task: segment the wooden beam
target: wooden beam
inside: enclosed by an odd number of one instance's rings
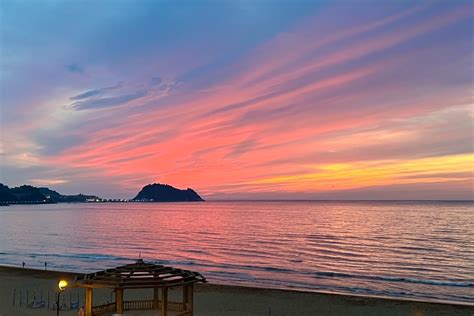
[[[192,316],[193,316],[193,311],[194,309],[193,304],[194,296],[193,292],[194,284],[190,284],[189,287],[189,299],[190,313],[187,315]]]
[[[108,289],[113,288],[115,287],[111,285],[95,284],[75,284],[71,287],[76,288],[110,288]]]
[[[157,287],[153,288],[153,308],[155,309],[159,309],[159,288],[155,288]]]
[[[86,294],[85,311],[85,316],[92,316],[92,293],[92,288],[86,288]]]
[[[77,286],[85,287],[86,286],[97,287],[101,285],[103,287],[117,287],[119,286],[123,288],[140,286],[147,287],[165,287],[180,286],[181,284],[192,283],[199,281],[192,276],[188,276],[175,279],[155,279],[151,278],[137,279],[130,279],[125,282],[116,282],[112,280],[104,280],[106,279],[89,281],[91,283],[87,285],[83,284]]]
[[[119,314],[123,314],[124,307],[123,296],[123,289],[121,288],[117,288],[116,287],[115,292],[116,311]]]
[[[162,301],[161,312],[160,316],[167,316],[168,302],[168,288],[164,287],[163,289],[162,287]]]
[[[182,298],[182,302],[185,307],[185,310],[189,309],[188,308],[188,297],[189,299],[188,294],[189,296],[188,291],[189,293],[188,289],[188,285],[186,284],[187,285],[183,285],[183,291]]]

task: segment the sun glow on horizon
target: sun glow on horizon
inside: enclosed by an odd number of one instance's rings
[[[269,178],[250,182],[250,184],[285,184],[285,189],[298,191],[306,189],[332,190],[349,189],[381,185],[388,184],[399,184],[459,181],[467,181],[471,180],[474,174],[474,154],[458,155],[424,158],[408,161],[375,161],[346,164],[329,164],[311,167],[317,171],[304,174]]]

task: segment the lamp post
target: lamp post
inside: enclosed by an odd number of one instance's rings
[[[65,288],[67,287],[68,283],[66,280],[60,280],[58,283],[58,292],[56,306],[57,304],[57,316],[59,316],[60,306],[60,296],[63,291],[64,293]]]

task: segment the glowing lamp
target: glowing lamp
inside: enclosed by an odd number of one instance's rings
[[[69,283],[65,280],[60,280],[58,284],[59,291],[64,291],[68,284]]]

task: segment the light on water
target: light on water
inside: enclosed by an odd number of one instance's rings
[[[0,210],[0,264],[19,265],[24,261],[27,267],[44,267],[44,261],[52,269],[89,272],[130,262],[140,256],[151,261],[200,271],[212,282],[283,288],[290,288],[451,301],[474,301],[474,204],[469,202],[206,202],[202,203],[181,203],[67,204],[27,206],[23,205],[5,207]]]

